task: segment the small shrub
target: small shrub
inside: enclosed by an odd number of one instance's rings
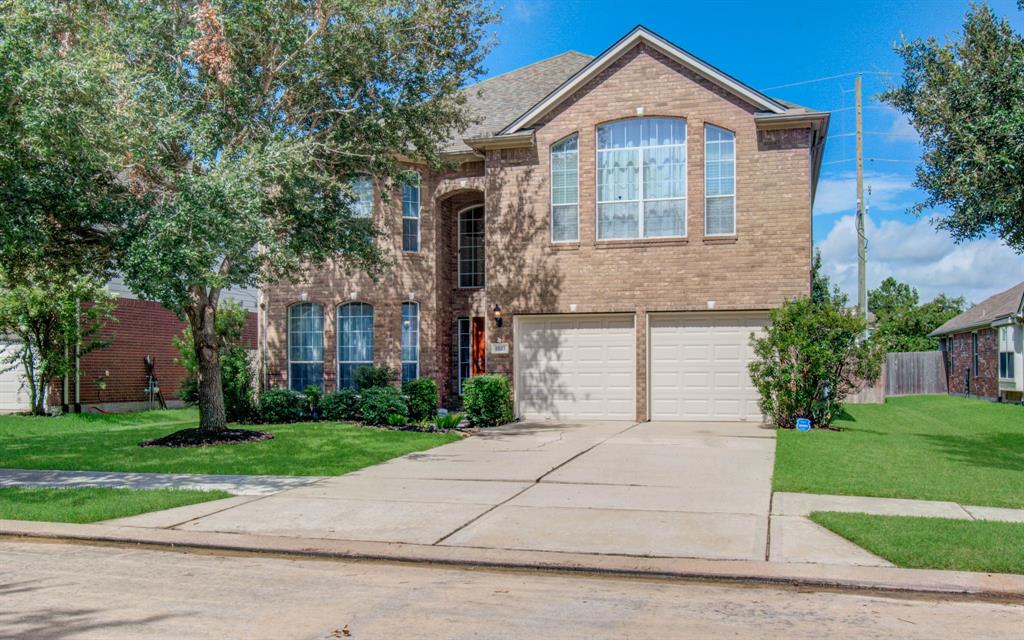
[[[220,355],[220,363],[223,395],[227,420],[231,422],[242,422],[251,418],[253,410],[253,394],[254,374],[247,350],[239,345],[225,349]]]
[[[356,368],[354,376],[357,390],[361,391],[372,388],[377,388],[391,386],[392,378],[391,370],[385,366],[376,367],[370,365],[367,365]]]
[[[470,424],[476,427],[491,427],[511,422],[514,418],[510,385],[507,377],[499,374],[487,374],[472,377],[463,383],[463,408]]]
[[[424,418],[415,423],[417,430],[424,432],[429,432],[434,430],[434,423],[433,419],[429,418]]]
[[[458,413],[454,413],[442,416],[440,415],[434,417],[433,422],[434,428],[440,431],[445,431],[457,428],[462,421],[463,415]]]
[[[322,391],[318,385],[309,385],[304,389],[303,394],[306,398],[307,402],[308,412],[311,417],[315,419],[319,417],[320,402],[323,395]]]
[[[321,415],[323,419],[335,421],[348,420],[358,420],[362,418],[359,409],[359,396],[354,389],[342,389],[337,391],[324,395],[320,402]]]
[[[419,420],[433,417],[436,413],[439,400],[438,387],[434,380],[427,378],[420,378],[403,383],[402,390],[407,400],[409,416],[412,420]]]
[[[408,416],[401,414],[397,413],[393,413],[388,416],[387,421],[389,426],[396,427],[405,427],[409,422]]]
[[[360,404],[360,411],[364,422],[373,425],[387,425],[391,415],[398,414],[407,417],[408,413],[406,402],[398,389],[392,386],[376,387],[367,389],[361,393]]]
[[[303,394],[295,391],[284,389],[271,389],[259,394],[258,419],[264,423],[287,423],[300,421],[307,418],[308,398]]]

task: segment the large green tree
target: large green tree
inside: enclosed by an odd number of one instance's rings
[[[919,304],[919,293],[915,288],[890,276],[883,281],[878,288],[870,290],[868,294],[869,308],[876,317],[874,334],[889,352],[931,351],[938,348],[938,341],[928,335],[948,320],[963,312],[966,305],[963,297],[950,297],[942,293],[930,302]]]
[[[341,272],[359,270],[375,273],[385,265],[373,224],[355,214],[352,176],[371,175],[383,186],[406,178],[405,157],[439,167],[443,142],[470,123],[461,87],[477,75],[490,42],[487,28],[495,17],[483,0],[291,0],[168,2],[113,0],[54,4],[38,0],[3,5],[26,42],[50,41],[39,65],[60,67],[78,59],[111,89],[109,113],[103,122],[82,122],[67,135],[79,140],[97,139],[96,147],[105,151],[98,174],[132,196],[131,207],[115,207],[110,219],[82,225],[115,245],[116,265],[136,294],[158,301],[187,318],[194,344],[201,430],[225,428],[216,319],[222,290],[234,286],[255,286],[300,276],[305,269],[330,263]],[[73,106],[93,93],[70,91],[67,99]],[[82,224],[83,212],[70,211],[68,219]]]
[[[960,40],[941,42],[934,37],[900,42],[895,48],[905,64],[900,82],[880,97],[903,113],[921,136],[924,152],[915,184],[927,193],[927,198],[912,209],[919,214],[937,207],[949,210],[936,218],[939,227],[949,231],[958,242],[997,233],[1016,252],[1024,252],[1024,40],[1005,19],[999,19],[987,5],[972,5],[966,15]],[[1018,0],[1018,6],[1024,9],[1024,0]]]

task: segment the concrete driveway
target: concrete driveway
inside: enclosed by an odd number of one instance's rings
[[[426,452],[413,454],[345,476],[330,478],[266,497],[236,498],[220,507],[213,503],[122,519],[120,524],[194,530],[496,548],[718,559],[766,559],[775,432],[755,424],[711,423],[587,423],[530,423],[511,425]]]

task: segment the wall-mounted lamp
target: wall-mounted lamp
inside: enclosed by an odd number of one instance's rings
[[[495,326],[499,328],[503,326],[503,320],[501,307],[497,304],[495,304],[493,312],[494,318]]]
[[[299,297],[302,302],[308,301],[309,296],[308,292],[304,291],[302,292],[301,292]]]

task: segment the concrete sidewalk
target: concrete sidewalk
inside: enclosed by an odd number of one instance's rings
[[[264,496],[307,485],[320,480],[319,477],[268,476],[113,472],[0,469],[0,488],[18,487],[35,488],[85,488],[89,487],[147,489],[189,489],[209,491],[222,490],[239,496]]]

